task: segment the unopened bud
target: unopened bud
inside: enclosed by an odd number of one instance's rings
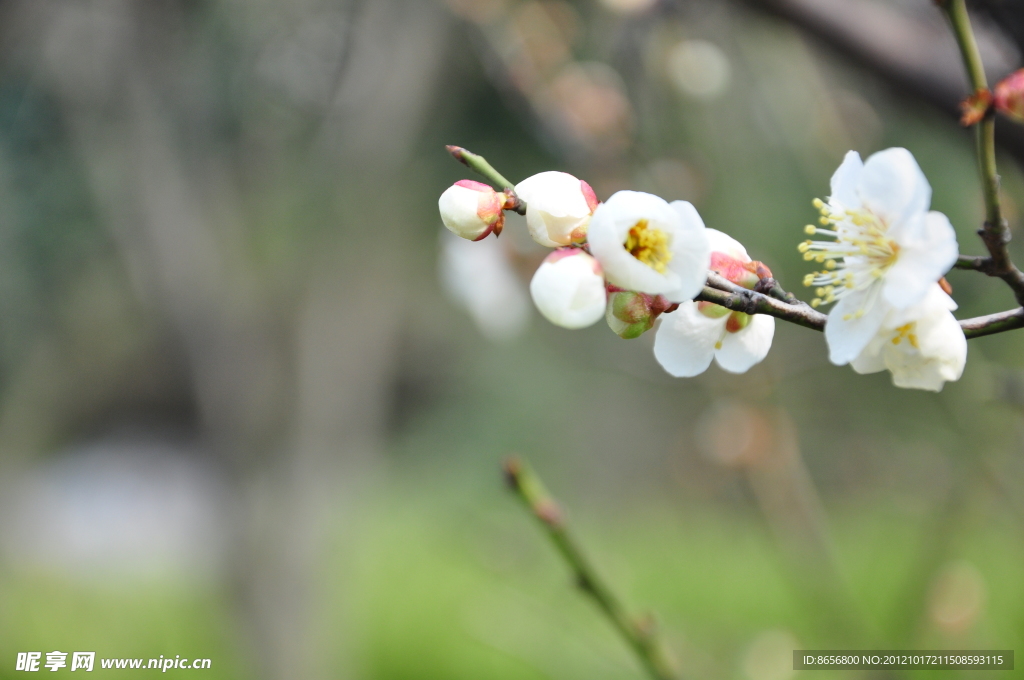
[[[1019,122],[1024,122],[1024,69],[1020,69],[996,84],[993,98],[996,109],[1007,116]]]
[[[766,273],[769,277],[772,273],[762,263],[755,261],[745,261],[722,252],[714,251],[711,255],[711,269],[731,282],[748,289],[753,290],[762,277],[761,274]]]
[[[515,186],[515,194],[526,203],[527,226],[534,240],[547,247],[563,246],[585,241],[591,217],[599,202],[592,188],[585,182],[567,173],[552,171],[547,171],[529,177]]]
[[[617,291],[610,294],[606,314],[606,320],[609,326],[616,334],[625,339],[634,339],[653,327],[655,321],[659,315],[677,307],[663,296],[659,295],[655,296],[631,291]]]
[[[538,310],[553,324],[570,329],[584,328],[597,322],[606,311],[606,291],[604,279],[597,260],[582,250],[567,247],[551,253],[536,271],[530,285],[531,295]]]
[[[497,192],[489,185],[471,180],[460,180],[446,190],[439,199],[439,209],[443,223],[450,231],[461,237],[474,241],[481,240],[491,233],[500,234],[504,223],[503,207],[507,199],[505,193]]]
[[[730,315],[726,323],[726,331],[730,333],[736,333],[745,328],[750,324],[752,317],[746,313],[733,311]]]

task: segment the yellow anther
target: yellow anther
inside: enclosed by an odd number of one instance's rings
[[[814,225],[809,224],[805,226],[804,230],[806,234],[812,235],[816,233],[817,229]]]
[[[812,205],[816,208],[820,210],[821,209],[825,206],[824,202],[819,198],[816,198],[812,200]]]
[[[814,278],[814,274],[806,274],[803,280],[803,285],[808,287],[813,285]]]
[[[822,300],[819,298],[813,298],[811,302],[811,307],[816,308],[822,304]]]
[[[815,292],[816,295],[820,297],[825,295],[826,294],[825,289],[824,287],[818,287]]]
[[[815,259],[815,254],[810,252],[805,252],[802,258],[806,261],[811,261]]]
[[[819,218],[819,222],[823,225],[829,225],[830,221],[828,217],[822,216],[823,217]]]
[[[833,270],[837,267],[837,264],[835,260],[831,259],[825,261],[825,263],[826,269]]]
[[[798,252],[804,253],[807,252],[810,246],[808,242],[803,242],[799,244],[798,245]]]
[[[672,253],[669,249],[669,238],[666,233],[658,229],[650,228],[647,219],[640,219],[629,231],[624,246],[636,259],[660,273],[664,273],[672,257]]]

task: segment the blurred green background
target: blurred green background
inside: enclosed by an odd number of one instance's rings
[[[602,199],[625,187],[693,201],[708,224],[737,237],[794,292],[808,269],[795,249],[845,151],[912,150],[934,188],[933,207],[951,217],[964,253],[982,252],[975,234],[983,213],[970,132],[958,127],[942,97],[966,91],[952,38],[931,2],[560,0],[11,0],[0,7],[0,678],[13,677],[19,651],[95,651],[98,658],[210,657],[209,678],[579,678],[641,678],[642,671],[502,482],[499,462],[514,452],[528,457],[560,500],[599,569],[637,612],[654,611],[686,677],[758,680],[881,675],[791,670],[792,649],[1021,649],[1024,638],[1024,334],[1012,333],[971,341],[965,377],[936,394],[897,390],[885,374],[861,376],[829,364],[820,334],[780,322],[768,360],[741,377],[711,369],[692,381],[671,379],[653,360],[650,335],[623,342],[602,325],[574,333],[550,326],[529,309],[526,283],[543,254],[512,215],[500,240],[455,244],[441,232],[436,197],[468,172],[443,151],[451,143],[482,153],[512,181],[552,168],[590,181]],[[968,271],[950,274],[961,318],[1006,309],[1014,302],[1005,286]],[[983,49],[996,78],[1019,64],[1014,25],[997,13],[976,16]],[[1019,231],[1024,182],[1010,138],[1000,163],[1011,228]],[[914,677],[989,677],[989,672],[914,672]]]

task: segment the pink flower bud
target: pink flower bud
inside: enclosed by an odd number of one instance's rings
[[[1011,118],[1019,122],[1024,122],[1024,69],[1020,69],[1001,81],[995,86],[994,101],[996,109]]]
[[[491,233],[500,234],[504,224],[503,207],[508,197],[503,193],[497,192],[489,185],[471,180],[460,180],[446,190],[439,199],[439,209],[443,223],[452,232],[461,237],[474,241],[481,240]]]

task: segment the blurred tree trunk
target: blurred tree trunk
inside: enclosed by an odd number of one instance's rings
[[[37,87],[49,87],[57,97],[101,220],[121,256],[133,297],[171,345],[181,348],[186,382],[199,409],[201,444],[231,472],[237,509],[229,576],[259,676],[269,678],[349,676],[344,641],[331,637],[325,568],[330,546],[348,541],[357,525],[363,493],[383,441],[402,306],[402,228],[409,218],[395,202],[396,177],[410,152],[434,88],[448,24],[437,5],[409,0],[339,3],[337,68],[303,161],[294,162],[294,138],[259,138],[266,167],[246,167],[245,132],[227,141],[215,122],[224,115],[215,88],[187,81],[192,70],[215,69],[214,56],[197,49],[196,8],[182,4],[98,0],[71,2],[30,0],[9,8],[7,14],[40,63]],[[325,242],[313,244],[283,277],[252,257],[251,205],[245,186],[282,179],[300,185],[310,177],[288,177],[297,167],[337,187],[336,205],[329,206]],[[56,381],[57,387],[29,402],[42,414],[54,409],[74,387],[79,399],[95,393],[95,385],[72,385],[55,359],[28,365],[22,385]],[[317,22],[315,3],[261,3],[259,21]],[[225,27],[235,40],[247,41],[244,8],[225,1],[220,7],[233,21]],[[244,120],[266,114],[258,110],[240,110],[234,125],[256,131],[274,126],[274,120]],[[51,428],[60,426],[61,415],[33,419],[23,409],[19,415]],[[251,64],[231,64],[248,79]],[[26,446],[47,439],[25,435]]]

